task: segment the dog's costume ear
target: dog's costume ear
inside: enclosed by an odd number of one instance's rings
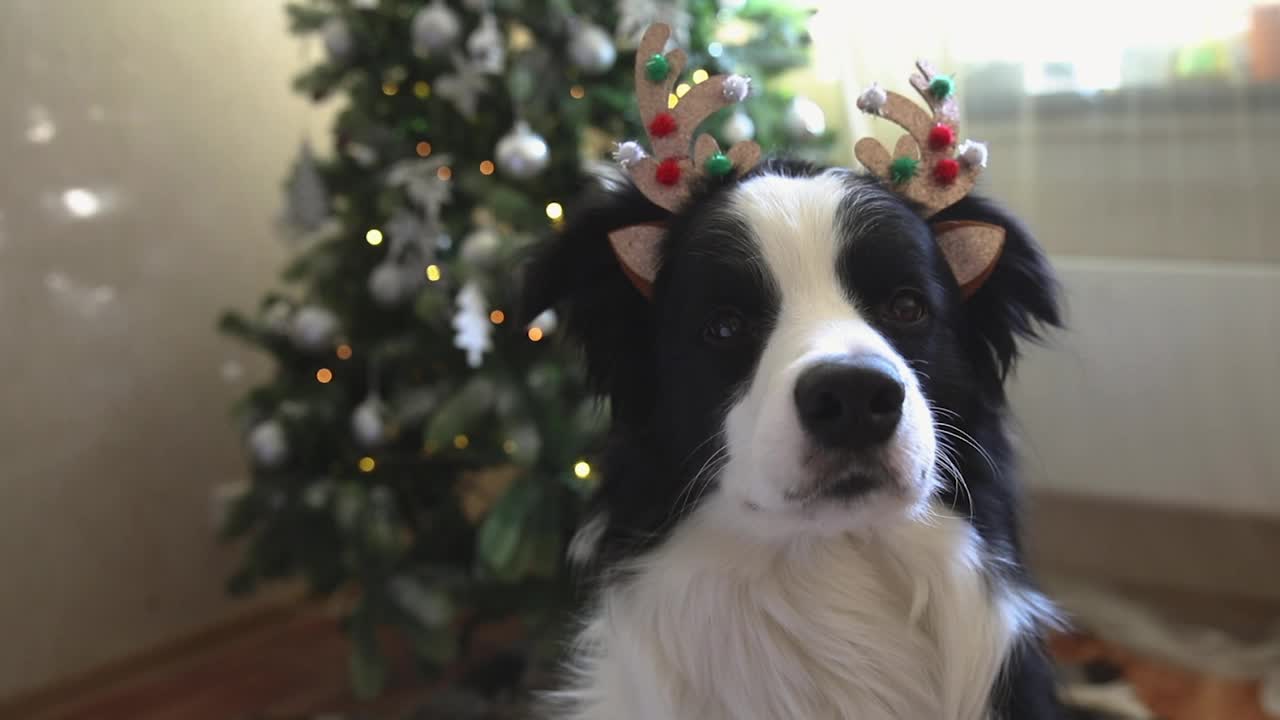
[[[931,230],[965,298],[971,297],[990,276],[1001,254],[1005,240],[1005,229],[998,225],[974,221],[954,220],[931,223]]]

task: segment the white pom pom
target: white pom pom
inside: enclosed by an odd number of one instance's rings
[[[613,156],[616,161],[624,167],[628,168],[646,157],[646,153],[639,143],[632,141],[627,141],[616,144]]]
[[[734,74],[725,78],[723,82],[723,93],[725,98],[733,102],[742,102],[749,96],[751,79],[745,76]]]
[[[887,101],[888,97],[887,92],[877,83],[873,83],[870,87],[863,92],[858,98],[855,105],[861,110],[870,114],[879,114]]]
[[[985,143],[969,140],[965,140],[957,148],[959,156],[964,163],[972,167],[986,167],[988,160],[988,149]]]

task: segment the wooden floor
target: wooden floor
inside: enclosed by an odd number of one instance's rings
[[[2,720],[402,720],[427,701],[432,690],[414,677],[402,653],[396,662],[389,692],[374,703],[360,703],[349,692],[346,677],[347,644],[330,613],[315,608],[292,611],[166,657],[145,662],[127,672],[24,701],[22,705],[0,705]],[[1257,703],[1257,683],[1211,678],[1145,659],[1086,635],[1056,636],[1051,648],[1063,663],[1107,662],[1117,667],[1152,714],[1165,720],[1267,720]]]

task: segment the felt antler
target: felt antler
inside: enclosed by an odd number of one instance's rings
[[[647,29],[637,51],[635,63],[635,92],[652,151],[652,156],[633,140],[619,144],[615,157],[628,171],[636,185],[646,197],[660,207],[673,212],[686,200],[695,182],[705,174],[720,176],[748,170],[759,161],[760,147],[751,141],[735,143],[726,153],[721,151],[715,139],[707,134],[698,137],[695,147],[690,146],[698,126],[708,117],[722,108],[745,99],[749,92],[749,79],[735,75],[710,77],[694,86],[670,109],[669,102],[673,88],[687,61],[685,51],[678,49],[663,53],[671,32],[666,24],[654,24]],[[661,223],[625,227],[609,234],[610,241],[628,277],[646,297],[650,295],[652,280],[656,274],[658,246],[665,230]]]
[[[920,61],[910,79],[911,84],[926,102],[930,112],[903,96],[874,84],[857,99],[857,106],[865,112],[888,119],[908,132],[897,141],[892,157],[881,143],[873,138],[863,138],[855,144],[855,155],[868,170],[887,182],[900,194],[919,205],[927,218],[954,204],[970,193],[987,161],[987,150],[984,144],[967,140],[957,144],[959,110],[952,78],[937,73],[929,63]],[[990,275],[1003,247],[1005,230],[999,226],[974,221],[950,221],[933,224],[934,233],[966,297],[973,294]]]

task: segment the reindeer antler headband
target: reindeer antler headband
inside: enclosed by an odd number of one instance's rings
[[[679,48],[663,54],[671,29],[662,23],[648,27],[637,52],[635,64],[636,96],[654,156],[649,156],[636,141],[621,142],[615,155],[647,198],[664,209],[674,212],[687,197],[694,181],[705,173],[718,177],[747,171],[759,161],[761,150],[754,142],[738,142],[723,154],[713,137],[698,136],[691,160],[688,155],[695,128],[715,111],[746,98],[750,80],[740,76],[714,76],[694,86],[671,108],[667,108],[671,91],[686,63],[686,54]],[[964,198],[972,189],[987,160],[986,146],[972,141],[956,142],[959,114],[951,77],[937,74],[929,64],[921,61],[910,82],[926,101],[930,114],[905,97],[874,84],[857,99],[860,110],[888,119],[908,131],[898,141],[892,156],[875,138],[862,138],[855,146],[856,157],[870,171],[921,208],[927,219]],[[991,273],[1003,247],[1005,231],[1001,226],[972,221],[933,222],[932,230],[965,296],[971,295]],[[643,295],[650,296],[657,269],[658,247],[665,230],[662,222],[624,227],[609,234],[610,242],[627,276]]]

